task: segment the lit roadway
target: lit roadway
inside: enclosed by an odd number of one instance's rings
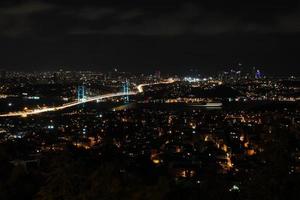
[[[92,97],[79,101],[78,100],[58,106],[52,107],[45,107],[31,110],[27,110],[15,112],[5,113],[7,114],[1,114],[0,117],[12,117],[17,116],[26,117],[29,115],[34,115],[46,112],[52,112],[61,110],[72,107],[89,102],[110,98],[128,95],[134,95],[144,92],[143,87],[152,85],[161,84],[169,84],[174,82],[174,80],[173,79],[169,79],[166,81],[159,82],[153,83],[141,84],[136,87],[137,88],[137,92],[131,92],[127,93],[123,92],[113,93],[106,94]]]
[[[143,87],[152,85],[163,84],[167,84],[174,83],[175,81],[174,79],[170,78],[165,81],[157,82],[155,83],[141,84],[136,87],[139,93],[142,93],[144,91],[143,88]]]

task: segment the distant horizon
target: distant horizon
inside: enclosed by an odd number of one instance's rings
[[[38,70],[55,70],[60,68],[60,66],[66,66],[71,70],[108,70],[116,66],[123,71],[129,71],[150,72],[155,70],[159,70],[163,72],[170,72],[177,71],[181,73],[187,71],[192,68],[196,68],[204,73],[212,73],[236,66],[241,62],[246,68],[259,67],[268,74],[281,75],[285,75],[300,74],[299,62],[297,56],[300,48],[296,45],[300,38],[296,35],[276,36],[277,35],[253,36],[229,36],[223,37],[175,36],[171,37],[151,36],[97,36],[88,37],[69,37],[63,38],[59,37],[54,41],[48,38],[43,40],[37,39],[24,38],[0,40],[1,44],[0,51],[2,58],[0,62],[0,68],[8,70],[23,70],[27,71]]]
[[[200,69],[198,72],[193,74],[192,70],[196,69],[197,68],[193,68],[190,70],[182,71],[178,72],[172,71],[162,71],[158,69],[149,70],[145,71],[134,71],[124,70],[121,68],[116,68],[119,72],[124,73],[137,74],[154,75],[156,71],[160,71],[162,76],[167,75],[169,75],[191,76],[191,77],[200,75],[201,76],[215,76],[223,72],[227,72],[231,70],[229,69],[236,70],[234,66],[233,68],[229,68],[226,70],[221,70],[214,72],[208,73],[210,72],[202,73],[201,73]],[[91,72],[108,73],[113,72],[115,68],[98,69],[96,68],[87,68],[83,70],[75,69],[71,67],[69,68],[54,68],[54,67],[50,69],[9,69],[1,68],[0,66],[0,71],[12,72],[33,73],[38,72],[36,73],[47,72],[54,72],[52,73],[58,72],[61,70],[67,72]],[[294,76],[296,77],[300,77],[300,73],[296,73],[284,74],[276,72],[274,73],[267,73],[262,69],[264,68],[256,68],[261,71],[263,76],[270,77],[290,77]],[[244,75],[251,73],[251,68],[247,68],[247,70],[239,70],[243,73],[241,74]]]

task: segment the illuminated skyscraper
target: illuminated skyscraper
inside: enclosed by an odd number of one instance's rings
[[[262,78],[262,74],[261,74],[260,70],[256,70],[255,77],[257,79],[258,79]]]

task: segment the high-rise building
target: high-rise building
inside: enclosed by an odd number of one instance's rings
[[[257,69],[255,74],[255,78],[258,79],[262,78],[262,74],[261,74],[260,70]]]
[[[5,70],[1,70],[1,78],[0,76],[1,80],[5,80],[6,78],[7,72]]]
[[[156,79],[160,79],[161,77],[161,72],[158,70],[156,70],[155,73],[155,77]]]
[[[253,66],[251,74],[252,76],[251,75],[252,79],[254,79],[256,78],[256,68],[254,67]]]

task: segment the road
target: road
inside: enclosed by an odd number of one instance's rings
[[[139,93],[140,93],[144,92],[143,87],[152,85],[165,84],[170,84],[175,82],[175,80],[171,78],[167,79],[166,81],[162,81],[154,83],[151,83],[141,84],[136,87]]]
[[[144,92],[143,87],[152,85],[163,84],[169,84],[174,82],[174,80],[173,79],[169,79],[166,81],[157,82],[153,83],[141,84],[137,86],[136,85],[137,91],[135,92],[129,92],[128,94],[124,92],[112,93],[90,97],[84,100],[78,101],[77,100],[69,103],[58,106],[52,107],[45,107],[31,110],[27,110],[15,112],[5,113],[7,114],[1,114],[0,117],[26,117],[30,115],[35,115],[47,112],[52,112],[57,111],[76,106],[82,104],[90,102],[99,100],[104,99],[122,96],[129,95],[134,95]]]

